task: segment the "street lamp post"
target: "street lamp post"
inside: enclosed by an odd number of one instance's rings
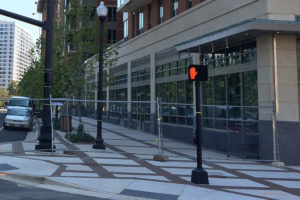
[[[96,142],[93,146],[94,149],[105,149],[104,140],[103,142],[102,135],[102,116],[103,102],[99,102],[103,100],[103,95],[102,91],[103,87],[103,37],[104,21],[108,10],[103,1],[101,1],[99,6],[97,8],[97,15],[99,16],[100,22],[100,36],[99,40],[100,44],[99,55],[99,71],[98,80],[97,109],[97,135]]]

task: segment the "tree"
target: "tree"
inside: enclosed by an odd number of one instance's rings
[[[4,101],[5,103],[4,99],[8,99],[9,95],[9,94],[6,88],[2,87],[0,87],[0,99],[2,99],[0,102],[0,107],[2,107],[5,105]]]
[[[99,36],[99,21],[96,17],[96,11],[94,7],[89,6],[88,0],[83,0],[81,5],[78,0],[71,0],[68,7],[61,19],[55,19],[57,20],[54,26],[53,58],[53,64],[52,69],[53,73],[52,98],[70,96],[74,96],[78,99],[82,98],[82,92],[84,89],[85,81],[85,74],[89,71],[93,70],[94,65],[99,60],[93,59],[89,63],[85,63],[86,60],[99,52],[99,45],[96,44]],[[43,91],[44,57],[44,48],[45,46],[43,40],[40,40],[32,51],[32,65],[24,75],[18,86],[19,93],[26,96],[38,98],[42,97]],[[104,60],[104,64],[108,67],[115,64],[117,59],[117,51],[110,51],[105,53]],[[77,106],[80,124],[81,124],[80,101],[78,101]],[[37,60],[36,54],[41,55]],[[65,23],[60,23],[62,22],[65,17]]]
[[[18,94],[18,90],[17,85],[18,87],[18,82],[13,80],[12,80],[8,86],[7,90],[10,96],[17,95]]]
[[[19,94],[23,96],[27,96],[33,98],[42,98],[43,96],[43,87],[44,67],[44,62],[45,60],[43,56],[38,56],[36,55],[41,55],[43,44],[42,46],[43,40],[39,39],[36,43],[35,47],[30,51],[31,61],[31,65],[25,73],[17,86],[17,90]]]

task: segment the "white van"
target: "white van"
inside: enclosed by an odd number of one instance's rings
[[[7,105],[7,110],[12,109],[19,109],[17,108],[23,109],[27,109],[33,111],[33,103],[31,98],[22,96],[12,96],[12,98],[11,96]]]

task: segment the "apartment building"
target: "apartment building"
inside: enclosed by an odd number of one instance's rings
[[[31,62],[30,51],[33,47],[32,37],[28,32],[16,23],[14,22],[0,21],[0,87],[6,87],[6,89],[12,80],[19,81],[22,77],[22,76],[30,66]]]
[[[202,104],[203,146],[218,150],[257,156],[262,159],[270,160],[274,159],[274,149],[277,149],[277,157],[289,164],[300,164],[300,125],[299,121],[300,105],[299,99],[300,35],[300,0],[283,1],[277,0],[137,0],[118,0],[118,12],[123,13],[124,31],[123,39],[113,46],[119,51],[118,65],[110,70],[113,80],[111,84],[102,91],[107,100],[148,101],[155,101],[157,97],[161,97],[163,102],[163,135],[192,143],[194,135],[194,117],[195,89],[194,84],[188,81],[187,68],[189,64],[206,64],[209,68],[209,80],[201,85]],[[141,129],[147,132],[156,133],[156,112],[155,105],[110,103],[106,105],[107,121],[135,129]],[[278,139],[277,145],[274,145],[274,132]],[[96,72],[89,80],[97,80]]]

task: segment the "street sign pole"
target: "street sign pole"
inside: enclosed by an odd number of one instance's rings
[[[196,127],[195,131],[197,147],[197,168],[192,171],[191,182],[197,184],[209,184],[208,178],[208,174],[202,167],[202,137],[201,133],[202,129],[201,116],[201,108],[200,97],[201,99],[200,92],[200,81],[195,81],[196,97]]]
[[[196,108],[196,116],[195,133],[197,148],[197,168],[192,171],[191,180],[192,183],[199,184],[209,184],[208,175],[208,173],[203,169],[202,164],[202,133],[201,108],[201,99],[200,82],[203,81],[203,82],[208,80],[208,67],[205,65],[192,65],[190,66],[189,67],[189,80],[195,82],[196,98],[195,106]]]

